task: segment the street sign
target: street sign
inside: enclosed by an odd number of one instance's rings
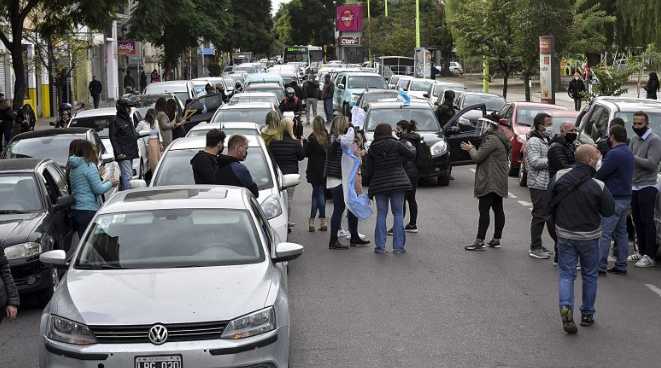
[[[416,48],[414,58],[414,71],[415,77],[420,78],[431,78],[431,53],[428,49],[424,48]]]
[[[344,5],[338,5],[336,9],[336,29],[341,32],[358,32],[362,31],[363,23],[363,4],[346,4]]]
[[[359,36],[340,36],[339,39],[339,45],[342,46],[360,46],[361,44],[361,37]]]
[[[215,55],[215,48],[211,47],[205,48],[206,47],[202,47],[198,48],[198,55]]]
[[[125,40],[123,41],[118,41],[117,46],[117,52],[119,55],[123,55],[132,56],[138,55],[138,52],[136,42],[131,40]]]
[[[540,62],[540,78],[541,102],[544,103],[554,104],[555,101],[553,88],[552,67],[552,55],[554,51],[554,37],[551,35],[539,36]]]

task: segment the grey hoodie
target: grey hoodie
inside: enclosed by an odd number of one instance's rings
[[[637,135],[633,136],[630,142],[630,146],[635,158],[634,165],[634,172],[632,185],[639,188],[649,186],[655,186],[657,183],[658,168],[661,161],[661,138],[650,131],[645,140]]]

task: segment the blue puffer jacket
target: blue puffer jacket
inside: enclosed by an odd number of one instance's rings
[[[97,196],[106,192],[112,188],[112,183],[108,181],[102,181],[97,168],[94,164],[76,156],[70,156],[68,162],[69,170],[69,184],[70,190],[74,198],[74,205],[71,207],[76,210],[81,210],[94,211],[98,210],[100,206]]]

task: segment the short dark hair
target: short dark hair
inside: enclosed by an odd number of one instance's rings
[[[206,147],[214,147],[218,146],[221,142],[224,142],[226,135],[222,130],[218,129],[212,129],[207,132],[206,137]]]
[[[645,112],[641,111],[635,111],[633,115],[634,117],[639,116],[643,116],[645,118],[645,122],[647,123],[649,122],[649,118],[647,114]]]
[[[626,143],[627,141],[627,133],[626,129],[622,126],[618,125],[615,125],[611,127],[610,134],[618,143]]]
[[[392,136],[392,128],[389,124],[383,123],[379,123],[376,127],[374,131],[374,138],[380,138],[385,137]]]
[[[228,144],[228,149],[231,150],[240,145],[247,144],[248,140],[245,136],[241,135],[234,135],[229,139]]]
[[[611,128],[612,127],[617,126],[625,127],[625,121],[621,118],[617,117],[613,119],[612,119],[610,123]]]
[[[536,129],[541,125],[543,125],[545,121],[547,118],[551,118],[551,115],[548,114],[543,112],[539,112],[534,118],[533,123],[533,128]]]

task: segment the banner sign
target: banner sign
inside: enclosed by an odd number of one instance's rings
[[[118,41],[117,46],[118,54],[120,55],[124,55],[133,56],[138,55],[138,53],[137,46],[135,41],[127,40],[123,41]]]
[[[362,4],[346,4],[337,6],[336,11],[336,29],[340,32],[358,32],[362,31],[363,23],[363,8]]]
[[[342,46],[360,46],[361,44],[361,37],[359,36],[340,36],[339,39],[339,45]]]
[[[552,71],[552,55],[554,51],[554,36],[539,36],[540,62],[540,78],[541,100],[542,103],[554,103]]]

